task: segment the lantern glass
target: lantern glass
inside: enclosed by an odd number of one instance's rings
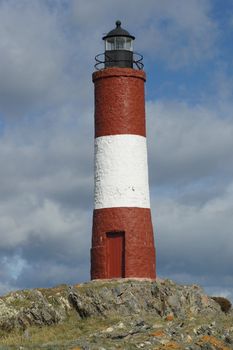
[[[118,36],[116,37],[111,37],[106,39],[105,42],[105,49],[106,51],[119,50],[133,51],[133,41],[131,38]]]
[[[105,40],[105,49],[106,51],[110,51],[115,50],[115,37],[112,37]]]
[[[133,51],[133,40],[130,38],[126,38],[125,49],[129,51]]]

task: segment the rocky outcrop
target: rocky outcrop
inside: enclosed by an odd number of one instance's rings
[[[19,349],[83,349],[87,350],[132,349],[165,349],[208,350],[226,350],[233,349],[233,313],[231,308],[226,315],[221,309],[220,305],[211,298],[207,296],[199,286],[181,286],[169,280],[159,280],[155,281],[143,280],[125,280],[94,281],[73,286],[62,285],[52,289],[38,289],[13,292],[0,298],[0,339],[13,330],[20,334],[23,344],[32,344],[34,328],[30,326],[54,326],[53,335],[61,329],[64,334],[63,342],[50,342],[47,348],[41,339],[38,344],[27,347],[15,347]],[[8,344],[13,344],[11,337]],[[46,327],[46,332],[51,328]],[[69,330],[73,327],[73,333]],[[19,338],[15,338],[17,343]]]
[[[26,329],[28,327],[34,325],[42,326],[43,325],[51,325],[65,320],[71,307],[67,299],[67,286],[61,286],[61,287],[50,289],[40,289],[17,291],[0,298],[0,329],[4,331],[10,331],[16,328]]]
[[[81,318],[101,316],[107,317],[117,313],[123,316],[149,314],[162,317],[172,315],[183,318],[187,315],[195,315],[199,314],[206,315],[217,314],[221,311],[220,307],[216,302],[206,295],[200,287],[195,285],[189,286],[182,286],[175,283],[170,280],[158,280],[154,282],[146,280],[125,280],[113,281],[102,283],[98,281],[79,285],[70,289],[69,294],[69,301],[74,306]]]

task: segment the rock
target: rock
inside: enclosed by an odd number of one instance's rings
[[[137,348],[152,349],[220,350],[221,349],[228,350],[232,348],[233,339],[232,314],[222,312],[220,306],[205,294],[199,286],[181,286],[169,280],[150,281],[146,280],[126,280],[94,281],[70,287],[65,285],[49,289],[38,289],[13,292],[0,298],[0,329],[3,335],[17,327],[22,340],[31,342],[34,330],[29,328],[33,326],[50,326],[60,323],[69,324],[71,318],[72,326],[77,332],[77,338],[68,347],[68,343],[62,348],[87,350],[112,349],[133,349]],[[61,349],[57,345],[50,349]]]
[[[226,313],[230,312],[232,306],[231,302],[227,299],[223,297],[212,297],[213,300],[220,305],[222,311]]]
[[[188,334],[185,341],[188,343],[192,342],[192,337],[189,335]]]
[[[16,328],[21,328],[26,331],[28,326],[37,325],[39,326],[55,324],[63,321],[67,316],[67,312],[70,307],[67,301],[67,287],[63,287],[47,290],[48,289],[33,290],[29,290],[13,292],[5,296],[0,298],[0,329],[10,331]],[[48,290],[50,294],[49,296]]]
[[[171,313],[167,315],[165,319],[166,321],[170,321],[170,322],[174,320],[174,315],[175,314]]]
[[[113,332],[114,328],[113,327],[109,327],[103,332],[109,333]]]
[[[30,333],[28,329],[26,329],[23,334],[23,337],[27,339],[31,338],[30,337]]]
[[[147,281],[149,280],[114,280],[109,282],[103,281],[94,281],[76,286],[70,287],[64,285],[53,289],[26,290],[24,291],[13,292],[4,297],[0,298],[0,329],[9,331],[15,328],[21,328],[25,330],[28,326],[35,325],[49,325],[59,323],[66,319],[68,313],[72,306],[75,308],[79,317],[84,318],[100,316],[103,317],[109,317],[114,314],[119,314],[123,317],[127,316],[136,315],[150,314],[158,317],[165,316],[166,320],[171,321],[176,317],[183,318],[188,312],[190,317],[198,314],[211,315],[220,313],[220,306],[213,300],[204,294],[203,290],[197,286],[184,286],[178,285],[169,280]]]
[[[164,331],[160,329],[160,330],[154,332],[150,334],[150,336],[157,337],[164,337],[165,335]]]
[[[104,317],[108,317],[112,314],[118,313],[123,316],[127,316],[146,313],[152,314],[156,316],[163,316],[174,315],[174,317],[183,317],[187,312],[194,315],[201,314],[205,315],[216,314],[220,311],[220,306],[210,298],[204,294],[203,290],[197,286],[181,286],[176,284],[169,280],[153,282],[149,281],[127,280],[123,283],[115,280],[108,282],[107,287],[105,282],[95,281],[72,288],[69,294],[69,300],[77,311],[81,318],[100,316]]]
[[[120,329],[125,328],[125,326],[123,322],[120,322],[116,327]]]
[[[196,330],[196,334],[201,335],[205,335],[203,334],[209,335],[213,334],[212,333],[211,327],[207,325],[203,325],[201,326]]]
[[[233,337],[227,335],[225,338],[225,342],[229,344],[233,344]]]

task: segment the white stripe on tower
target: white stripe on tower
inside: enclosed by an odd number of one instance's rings
[[[123,135],[116,135],[97,137],[95,140],[95,184],[94,207],[96,209],[116,207],[129,207],[150,208],[148,177],[147,152],[146,137],[137,135],[121,134]]]

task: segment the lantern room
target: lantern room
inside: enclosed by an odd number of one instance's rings
[[[133,42],[135,38],[127,31],[121,27],[121,23],[118,19],[116,22],[116,28],[112,30],[105,36],[102,38],[105,42],[105,68],[112,67],[133,68]]]

